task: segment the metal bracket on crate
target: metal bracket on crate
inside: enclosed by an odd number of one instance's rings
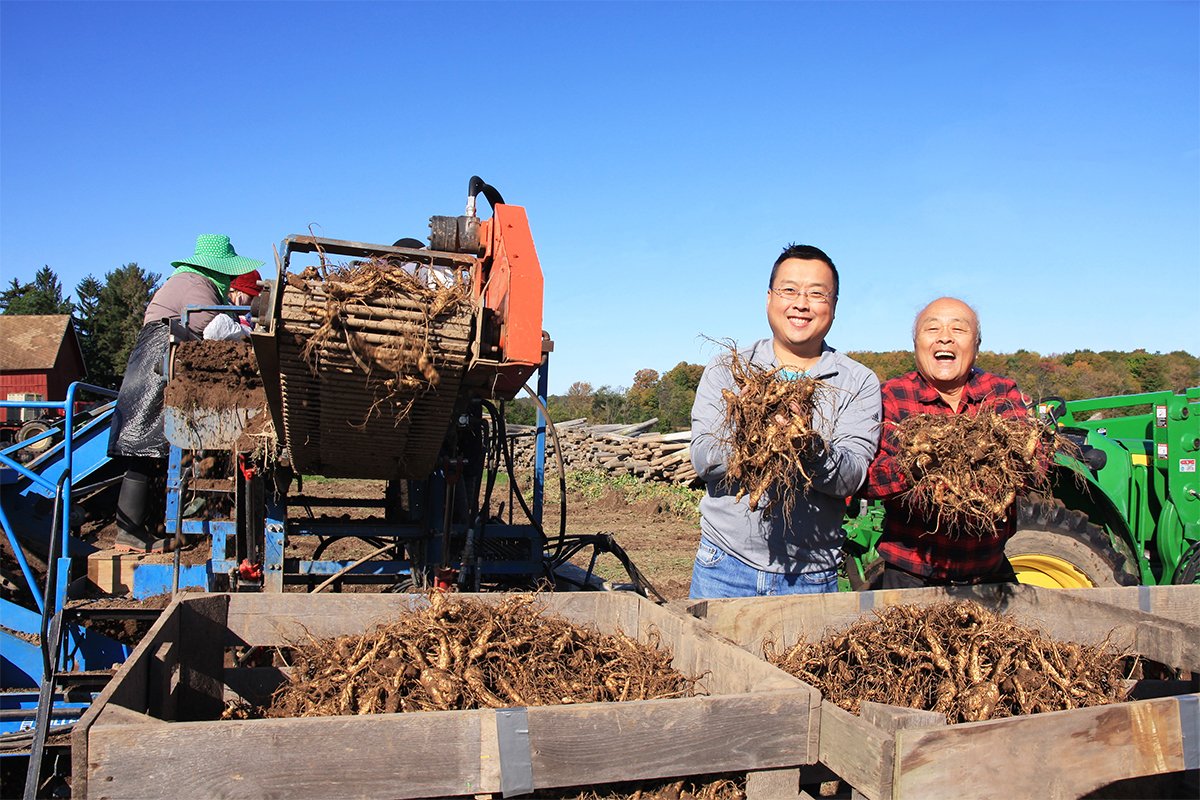
[[[496,710],[496,718],[500,763],[501,795],[506,797],[529,793],[533,790],[532,764],[527,709],[523,707]]]
[[[1180,724],[1184,765],[1184,770],[1193,770],[1200,769],[1200,697],[1195,694],[1181,696],[1177,698],[1179,708]]]

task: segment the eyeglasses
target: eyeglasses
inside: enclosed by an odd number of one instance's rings
[[[833,295],[825,291],[817,289],[811,290],[800,290],[793,287],[783,287],[779,288],[770,288],[769,291],[781,298],[789,302],[793,301],[803,295],[811,304],[820,305],[830,303]]]

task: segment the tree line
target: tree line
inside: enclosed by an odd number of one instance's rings
[[[1169,389],[1176,392],[1200,385],[1200,359],[1182,350],[1160,355],[1140,349],[1130,352],[1081,350],[1065,354],[1045,355],[1023,349],[1011,354],[980,352],[977,361],[978,368],[1014,379],[1023,392],[1036,401],[1055,396],[1068,400],[1121,395]],[[629,389],[603,386],[595,390],[589,382],[572,383],[566,394],[549,396],[547,406],[551,419],[558,421],[586,417],[591,424],[632,423],[658,417],[658,430],[665,432],[690,427],[690,410],[704,366],[682,362],[661,375],[653,369],[638,370]],[[873,370],[882,382],[916,369],[912,350],[878,352],[847,352],[851,357]],[[531,425],[536,418],[533,401],[522,398],[508,405],[508,421]]]
[[[144,271],[134,262],[106,273],[102,282],[89,273],[75,288],[73,300],[64,294],[59,278],[48,265],[38,271],[31,282],[23,283],[14,278],[0,294],[0,314],[72,314],[82,346],[89,382],[114,389],[119,385],[129,354],[141,329],[144,311],[162,276]],[[1163,354],[1140,349],[1131,352],[1083,350],[1049,356],[1023,349],[1011,354],[980,352],[978,367],[1014,379],[1025,393],[1036,400],[1056,396],[1069,400],[1163,390],[1179,391],[1200,385],[1200,359],[1182,350]],[[582,380],[571,385],[565,394],[548,397],[549,416],[556,421],[587,417],[592,424],[631,423],[658,417],[658,428],[664,432],[689,427],[691,406],[704,365],[681,362],[663,373],[647,368],[636,371],[629,387],[594,386]],[[872,369],[883,382],[916,368],[911,350],[847,353]],[[529,425],[535,421],[535,404],[525,397],[508,404],[508,420]]]

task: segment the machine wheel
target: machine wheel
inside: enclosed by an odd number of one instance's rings
[[[1130,559],[1113,547],[1105,530],[1091,523],[1084,512],[1067,509],[1060,499],[1031,496],[1020,503],[1016,533],[1006,544],[1006,554],[1021,583],[1050,588],[1079,588],[1136,585],[1139,581],[1130,571]]]
[[[23,442],[51,430],[53,426],[47,421],[36,419],[24,423],[14,436],[14,442]],[[17,454],[17,460],[23,463],[33,460],[50,448],[57,440],[57,436],[52,436],[20,450]]]
[[[1193,584],[1200,583],[1200,542],[1193,542],[1181,558],[1176,570],[1173,581],[1174,584]]]

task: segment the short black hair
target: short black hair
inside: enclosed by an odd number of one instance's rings
[[[777,271],[781,263],[789,259],[816,260],[826,263],[831,270],[833,277],[833,295],[835,300],[838,296],[840,284],[838,270],[830,257],[822,250],[814,246],[797,244],[792,243],[786,246],[773,265],[768,286],[769,289],[773,288]]]

